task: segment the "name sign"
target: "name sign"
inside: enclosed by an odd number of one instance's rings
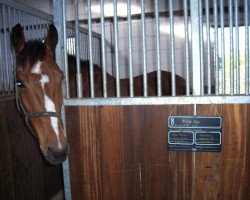
[[[169,116],[168,121],[168,149],[171,151],[183,150],[184,151],[203,151],[220,152],[221,150],[222,117],[204,116]]]

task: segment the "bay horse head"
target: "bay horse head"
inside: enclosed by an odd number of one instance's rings
[[[69,151],[69,147],[66,139],[63,133],[63,127],[60,114],[63,100],[61,85],[63,77],[63,73],[56,64],[55,57],[55,50],[58,39],[58,34],[54,25],[50,25],[47,35],[44,42],[38,40],[28,41],[26,43],[24,34],[21,25],[17,24],[12,30],[11,35],[11,42],[14,48],[16,59],[15,79],[16,87],[16,99],[19,110],[23,113],[27,125],[31,131],[38,139],[41,151],[47,160],[52,164],[58,164],[64,161],[67,157]]]

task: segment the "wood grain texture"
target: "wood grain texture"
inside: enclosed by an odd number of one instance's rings
[[[222,152],[183,152],[167,151],[167,119],[169,115],[193,115],[194,110],[192,105],[166,106],[116,106],[66,107],[67,121],[67,131],[69,142],[71,146],[70,161],[72,195],[73,199],[104,200],[169,200],[179,200],[242,199],[250,199],[250,193],[248,187],[250,183],[250,149],[247,143],[249,141],[250,105],[197,105],[197,115],[222,116],[223,120],[222,135]]]
[[[17,111],[13,100],[9,100],[7,101],[0,101],[0,178],[0,199],[16,199],[20,200],[33,199],[49,199],[63,189],[62,169],[61,166],[52,166],[43,160],[39,147],[35,139],[27,129],[23,121]]]

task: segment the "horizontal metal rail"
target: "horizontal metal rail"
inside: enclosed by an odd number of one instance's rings
[[[64,98],[64,105],[67,106],[96,106],[105,105],[109,106],[114,105],[176,105],[199,104],[249,104],[250,100],[249,96],[237,95],[239,96],[197,96],[191,97],[183,96],[179,96],[171,97],[173,96],[165,97],[147,97],[119,98],[113,97],[115,98],[88,98],[80,99],[74,98],[68,99]]]

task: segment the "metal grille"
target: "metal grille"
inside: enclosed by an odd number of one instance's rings
[[[66,20],[74,21],[77,29],[78,25],[88,28],[88,45],[90,50],[86,55],[90,62],[90,98],[83,97],[80,92],[77,99],[72,99],[67,91],[66,105],[136,104],[165,104],[186,103],[250,103],[249,92],[249,0],[239,1],[207,0],[159,1],[155,0],[150,3],[143,0],[134,2],[129,0],[125,1],[88,1],[84,2],[74,1],[74,10],[66,10],[66,14],[72,12],[76,15],[70,19],[64,18],[61,23]],[[93,72],[95,49],[93,49],[93,31],[101,33],[101,44],[100,49],[102,70],[116,77],[116,97],[106,99],[108,96],[106,75],[103,76],[103,98],[96,98],[94,88],[95,82]],[[161,69],[172,72],[172,97],[162,97]],[[157,97],[148,97],[148,88],[147,72],[157,71]],[[143,74],[143,96],[134,98],[133,77],[138,74]],[[176,96],[175,79],[175,74],[182,76],[186,81],[186,95],[181,97]],[[129,99],[121,98],[120,78],[129,78]],[[75,44],[75,52],[82,47]],[[123,14],[122,7],[126,9]],[[77,91],[83,91],[79,87]]]
[[[12,28],[18,23],[22,25],[24,32],[26,40],[35,40],[33,39],[43,40],[46,35],[49,25],[53,22],[53,16],[47,14],[40,11],[24,5],[20,3],[8,0],[0,0],[0,98],[5,97],[12,96],[14,92],[14,87],[13,83],[14,77],[14,71],[15,63],[13,53],[11,46],[10,39],[10,33]],[[79,41],[78,43],[80,47],[79,50],[80,60],[88,60],[89,54],[87,43],[88,39],[88,31],[83,28],[79,28]],[[68,21],[67,26],[67,38],[66,36],[67,44],[67,53],[74,56],[76,55],[75,46],[75,32],[74,25]],[[96,66],[101,64],[100,53],[100,35],[96,34],[93,34],[94,51],[93,58],[93,62]]]

